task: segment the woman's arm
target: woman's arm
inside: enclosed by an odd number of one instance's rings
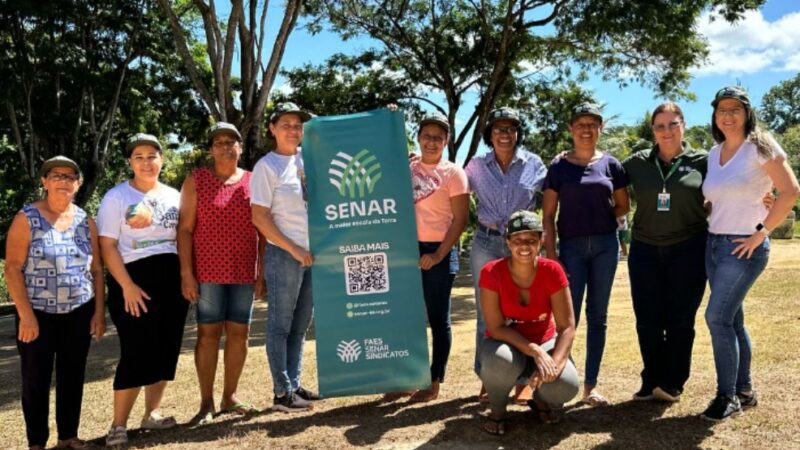
[[[141,314],[140,310],[147,314],[148,311],[146,305],[145,299],[149,300],[150,296],[137,285],[133,281],[128,273],[121,255],[117,247],[118,243],[117,239],[104,236],[100,236],[99,239],[103,262],[113,277],[122,288],[123,292],[125,311],[138,318]]]
[[[27,260],[30,243],[30,227],[25,214],[21,211],[14,218],[9,229],[6,242],[6,255],[4,273],[9,294],[15,306],[20,319],[18,338],[22,343],[29,343],[38,338],[39,332],[38,322],[28,297],[23,274],[24,267]]]
[[[190,174],[185,179],[181,189],[181,193],[179,219],[177,231],[177,247],[180,264],[181,284],[182,295],[188,300],[193,303],[197,301],[199,294],[198,284],[195,277],[193,269],[193,233],[196,225],[197,209],[197,195],[194,177]]]
[[[620,188],[613,191],[614,208],[614,212],[615,218],[626,215],[630,209],[630,200],[627,188]]]
[[[453,220],[448,229],[443,239],[435,253],[422,255],[420,259],[420,268],[426,271],[443,260],[450,252],[458,240],[466,225],[469,213],[469,193],[464,194],[450,197],[451,210],[453,214]]]
[[[313,256],[308,251],[296,244],[283,234],[273,221],[270,208],[255,204],[251,204],[252,216],[252,220],[255,227],[271,242],[290,253],[304,268],[313,265]]]
[[[555,217],[559,199],[559,193],[552,189],[546,189],[543,194],[543,199],[542,210],[544,234],[545,240],[544,245],[547,259],[559,260],[555,244],[556,238]]]
[[[106,327],[105,318],[105,285],[104,272],[102,266],[102,259],[96,223],[90,217],[88,221],[90,232],[90,238],[93,256],[90,269],[93,279],[93,285],[95,300],[95,311],[90,322],[90,333],[94,335],[96,341],[99,341],[104,335]]]
[[[766,229],[771,230],[780,225],[794,205],[800,194],[800,189],[797,178],[783,156],[777,156],[775,159],[769,160],[762,166],[774,185],[779,194],[773,206],[762,223]],[[750,237],[743,239],[737,239],[733,241],[740,244],[731,252],[738,257],[750,258],[753,252],[766,238],[766,234],[756,230]]]
[[[266,287],[264,273],[265,254],[266,244],[266,239],[263,234],[257,231],[257,256],[256,267],[257,273],[254,288],[254,298],[259,299],[264,298],[266,291]]]

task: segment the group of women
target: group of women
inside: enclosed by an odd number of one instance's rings
[[[475,370],[484,384],[478,397],[491,405],[485,431],[504,435],[509,392],[516,403],[527,404],[545,424],[558,421],[557,409],[579,393],[578,371],[570,355],[582,306],[586,303],[587,340],[581,403],[596,407],[609,403],[597,388],[605,341],[608,304],[618,259],[617,218],[629,213],[629,192],[636,200],[628,265],[643,368],[636,400],[678,401],[690,372],[695,317],[708,279],[711,295],[705,317],[711,333],[717,376],[717,394],[701,416],[719,421],[759,402],[750,377],[751,345],[744,323],[743,303],[748,290],[768,262],[770,231],[778,225],[800,195],[800,188],[780,146],[758,127],[748,94],[737,86],[718,91],[713,102],[712,129],[717,144],[709,153],[689,148],[683,139],[685,124],[680,107],[667,101],[651,114],[655,145],[621,162],[596,148],[604,120],[598,107],[588,103],[575,107],[569,125],[574,148],[556,157],[548,168],[538,156],[521,148],[524,125],[517,111],[503,107],[491,112],[482,136],[490,152],[472,159],[464,170],[442,157],[451,129],[445,116],[427,115],[416,130],[421,155],[410,159],[424,298],[433,337],[431,385],[424,390],[387,394],[386,401],[409,395],[414,402],[437,399],[451,348],[450,293],[457,264],[456,245],[468,219],[470,191],[477,201],[477,224],[470,257],[477,307]],[[236,393],[245,360],[254,298],[268,291],[267,354],[274,390],[273,409],[289,412],[311,410],[320,395],[300,385],[303,345],[313,314],[305,180],[301,150],[304,123],[312,116],[294,104],[279,104],[269,118],[269,133],[277,145],[248,172],[238,167],[242,138],[235,126],[218,122],[207,133],[211,165],[193,170],[179,192],[158,181],[163,159],[160,142],[150,134],[135,134],[125,148],[133,176],[104,195],[95,221],[71,202],[82,181],[80,167],[62,155],[44,162],[39,173],[46,197],[24,207],[13,220],[7,239],[6,279],[16,307],[17,340],[23,376],[22,402],[30,448],[43,448],[48,439],[49,384],[56,361],[56,417],[59,447],[87,448],[77,436],[85,367],[91,334],[98,340],[104,335],[106,302],[120,340],[120,357],[114,380],[113,417],[106,444],[126,444],[128,418],[142,386],[146,395],[141,428],[162,429],[177,425],[175,419],[158,413],[167,382],[174,379],[189,303],[197,303],[198,338],[194,354],[201,399],[194,423],[207,423],[220,413],[248,414],[256,409]],[[224,333],[224,385],[218,409],[213,396],[219,344]],[[542,220],[532,213],[542,192]]]

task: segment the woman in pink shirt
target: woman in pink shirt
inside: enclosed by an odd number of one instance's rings
[[[450,296],[453,280],[450,267],[450,255],[468,220],[469,198],[466,174],[461,167],[443,158],[443,151],[448,141],[450,128],[446,118],[442,114],[435,113],[425,117],[419,124],[418,139],[421,154],[420,158],[413,158],[410,163],[420,255],[419,265],[422,273],[423,291],[432,337],[431,387],[423,390],[390,393],[383,398],[388,402],[406,395],[412,395],[410,402],[425,402],[437,399],[440,385],[443,381],[452,341],[450,315]]]

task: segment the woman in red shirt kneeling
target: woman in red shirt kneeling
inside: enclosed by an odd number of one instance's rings
[[[489,421],[484,428],[490,434],[505,435],[505,425],[507,397],[519,376],[529,377],[531,386],[535,392],[528,404],[544,423],[556,423],[559,419],[554,410],[574,398],[579,389],[577,372],[569,356],[575,333],[575,322],[567,277],[562,267],[555,261],[537,256],[541,248],[543,229],[540,219],[531,211],[516,211],[508,220],[506,241],[512,256],[488,262],[480,273],[481,305],[486,324],[487,339],[482,348],[481,357],[482,365],[480,377],[488,393],[491,406]]]

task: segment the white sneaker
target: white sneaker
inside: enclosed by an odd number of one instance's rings
[[[143,418],[141,422],[141,428],[144,429],[156,430],[174,428],[177,424],[177,422],[173,416],[165,417],[161,416],[158,412],[152,412],[149,416]]]
[[[109,447],[127,444],[128,443],[128,439],[126,427],[122,426],[112,426],[109,431],[106,437],[106,446]]]

